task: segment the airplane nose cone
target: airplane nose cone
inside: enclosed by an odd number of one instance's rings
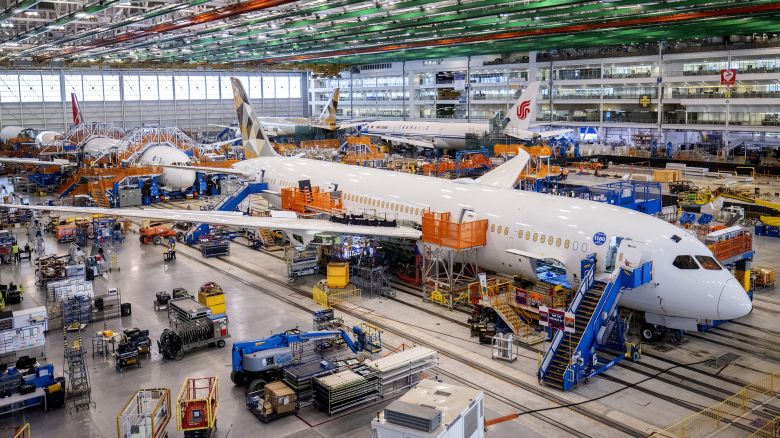
[[[719,319],[724,320],[729,320],[739,318],[750,313],[752,309],[752,303],[748,295],[736,279],[730,279],[726,284],[722,290],[718,304],[718,311]]]

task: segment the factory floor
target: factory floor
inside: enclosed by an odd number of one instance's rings
[[[165,265],[160,247],[139,244],[135,234],[130,234],[123,244],[114,246],[121,269],[94,281],[95,294],[104,293],[108,287],[119,287],[123,302],[132,302],[132,316],[91,323],[84,332],[90,336],[105,327],[115,331],[131,327],[149,330],[153,345],[167,324],[166,312],[155,312],[152,305],[156,291],[183,287],[194,293],[204,282],[215,281],[226,291],[231,337],[225,349],[205,348],[188,352],[180,362],[162,360],[154,346],[151,359],[144,360],[140,369],[130,368],[121,373],[115,371],[113,359],[87,356],[95,406],[87,411],[75,411],[67,407],[45,413],[36,408],[0,417],[0,438],[5,437],[2,427],[31,423],[33,437],[116,437],[116,415],[137,389],[163,387],[171,388],[173,401],[186,377],[218,376],[221,390],[217,437],[267,436],[272,437],[371,437],[370,421],[393,397],[330,417],[307,406],[299,414],[264,425],[244,407],[244,390],[230,383],[230,342],[261,338],[297,326],[307,331],[311,326],[311,313],[303,308],[316,309],[309,297],[295,291],[306,289],[319,278],[310,277],[286,288],[267,279],[286,279],[285,263],[276,257],[247,248],[239,240],[231,245],[231,255],[223,259],[203,259],[195,249],[179,245],[177,261]],[[537,353],[521,349],[518,360],[510,364],[491,360],[489,347],[478,345],[465,328],[449,321],[453,319],[465,320],[466,316],[398,293],[399,300],[415,304],[418,308],[405,307],[400,301],[367,296],[351,307],[353,316],[342,314],[349,326],[360,321],[353,314],[402,328],[407,337],[387,332],[383,337],[386,350],[426,338],[442,349],[483,365],[475,367],[442,355],[438,369],[428,375],[457,385],[472,382],[491,391],[486,400],[485,418],[501,417],[516,411],[518,404],[528,409],[544,409],[557,405],[483,371],[489,368],[536,387]],[[713,397],[691,392],[688,381],[697,376],[678,369],[672,383],[655,379],[642,384],[642,390],[632,388],[584,405],[590,409],[650,434],[653,430],[667,426],[693,413],[657,396],[664,393],[702,407],[714,404]],[[527,415],[489,428],[490,437],[547,437],[570,436],[553,425],[559,422],[593,436],[625,436],[615,430],[569,409],[554,409],[541,416]],[[718,376],[748,383],[759,379],[763,373],[777,371],[779,337],[750,331],[763,346],[755,351],[771,358],[738,351],[739,358],[715,371]],[[646,345],[644,351],[664,358],[643,357],[644,364],[666,369],[669,362],[692,363],[729,352],[730,348],[693,337],[680,346]],[[580,402],[604,395],[623,387],[614,378],[631,383],[646,378],[635,369],[618,367],[589,384],[568,393],[544,389],[570,402]],[[25,299],[18,309],[45,305],[45,295],[35,287],[34,268],[28,260],[17,264],[0,265],[0,283],[16,282],[25,286]],[[780,298],[776,289],[756,291],[756,302],[762,305],[741,322],[777,331],[776,314],[780,309]],[[780,241],[771,238],[755,237],[756,265],[780,267]],[[55,329],[47,334],[46,363],[54,363],[57,376],[63,373],[63,336]],[[722,388],[726,392],[737,392],[739,385],[723,383],[712,377],[699,377],[701,383]],[[47,240],[47,253],[66,253],[67,245]],[[171,437],[181,436],[173,422],[167,426]],[[22,244],[27,240],[21,230],[17,234]]]
[[[143,359],[141,369],[129,368],[120,373],[115,370],[113,358],[86,355],[95,406],[87,411],[72,410],[68,407],[44,413],[42,409],[34,408],[0,417],[0,437],[5,437],[4,427],[30,423],[33,437],[117,437],[116,415],[138,388],[170,387],[174,403],[181,385],[187,377],[218,376],[220,400],[217,437],[269,436],[276,437],[371,437],[370,424],[372,417],[399,394],[352,411],[330,417],[309,407],[303,408],[298,416],[283,418],[266,425],[253,416],[245,406],[244,389],[233,385],[230,380],[230,346],[232,342],[266,337],[271,334],[296,327],[311,330],[311,314],[298,308],[261,295],[241,282],[185,258],[185,254],[197,254],[192,248],[179,248],[178,261],[164,265],[161,247],[139,245],[136,235],[130,235],[124,244],[113,246],[119,255],[120,269],[94,281],[95,295],[103,294],[110,287],[118,287],[123,301],[132,303],[132,316],[90,323],[83,333],[88,337],[105,328],[117,331],[133,327],[148,329],[154,346],[151,359]],[[163,360],[157,352],[156,341],[163,329],[168,327],[167,312],[153,310],[155,292],[182,286],[194,294],[202,284],[215,280],[226,292],[231,338],[224,349],[207,347],[189,352],[179,362]],[[0,283],[12,282],[24,285],[25,294],[22,305],[9,306],[10,310],[45,305],[45,293],[36,289],[34,267],[28,260],[13,264],[0,266]],[[50,330],[47,336],[46,359],[40,359],[40,363],[53,363],[58,377],[63,373],[63,336],[60,330]],[[493,400],[487,400],[485,415],[489,418],[508,414],[509,410]],[[66,253],[69,245],[56,243],[47,237],[47,252]],[[519,436],[520,426],[510,424],[494,436]],[[172,420],[167,429],[171,436],[181,436]],[[388,336],[385,341],[388,346],[400,345],[401,341]],[[268,257],[242,247],[247,256]],[[18,231],[17,236],[22,244],[27,241],[23,231]],[[274,275],[284,275],[282,269]]]

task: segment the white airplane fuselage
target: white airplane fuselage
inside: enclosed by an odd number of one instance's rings
[[[393,121],[379,121],[369,122],[362,128],[361,134],[394,137],[416,137],[430,139],[436,148],[449,149],[465,149],[467,134],[472,134],[478,137],[483,136],[489,132],[489,123],[432,122],[408,121],[391,120]]]
[[[732,319],[746,315],[752,308],[746,293],[728,270],[680,269],[671,264],[678,255],[712,256],[711,251],[693,236],[669,223],[636,211],[595,202],[510,189],[501,189],[475,184],[463,184],[448,180],[302,158],[262,157],[239,162],[233,167],[268,183],[270,191],[278,193],[282,187],[296,187],[299,180],[310,180],[311,185],[341,191],[345,208],[352,212],[366,211],[376,215],[420,222],[423,211],[450,212],[453,222],[464,216],[470,219],[488,219],[487,245],[478,249],[479,266],[496,272],[536,279],[535,264],[537,259],[553,259],[565,266],[570,284],[576,287],[579,282],[581,260],[594,252],[597,260],[596,277],[605,272],[611,238],[623,238],[644,244],[642,261],[653,260],[653,279],[651,283],[626,291],[620,302],[624,307],[673,319],[682,318],[688,321],[706,319]],[[594,237],[600,233],[606,234],[606,243],[596,245]],[[533,258],[507,253],[510,249],[532,254]],[[266,195],[270,202],[279,205],[279,195]]]
[[[269,136],[290,136],[295,135],[296,127],[299,126],[311,126],[311,120],[304,118],[290,118],[258,117]]]
[[[147,166],[172,165],[188,165],[192,163],[191,159],[185,152],[174,146],[168,145],[156,145],[150,147],[143,152],[138,160],[139,164]],[[196,178],[196,172],[188,170],[167,168],[163,168],[163,172],[158,178],[159,184],[165,186],[176,189],[185,189],[193,186]]]

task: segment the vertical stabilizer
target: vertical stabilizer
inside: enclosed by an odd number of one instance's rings
[[[236,110],[246,158],[252,158],[272,156],[277,156],[276,151],[272,149],[272,144],[264,132],[263,127],[252,108],[244,88],[239,79],[232,77],[231,81],[234,93],[234,105]]]
[[[75,93],[71,93],[72,107],[73,122],[75,126],[81,125],[86,123],[85,116],[80,107],[77,97]]]
[[[537,99],[540,83],[537,81],[528,83],[526,88],[521,95],[516,103],[507,114],[508,122],[504,129],[514,131],[529,131],[530,121],[535,119],[537,107]]]
[[[338,102],[340,91],[341,90],[337,87],[331,95],[328,103],[323,109],[319,117],[320,124],[330,126],[334,129],[336,128]]]

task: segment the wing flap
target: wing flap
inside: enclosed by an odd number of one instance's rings
[[[12,204],[0,204],[2,207],[67,213],[88,214],[98,214],[134,218],[153,219],[177,222],[189,222],[252,228],[265,228],[280,229],[303,234],[314,234],[320,232],[400,238],[418,240],[421,236],[421,232],[407,227],[388,227],[349,225],[332,222],[325,220],[290,218],[286,217],[263,217],[236,215],[228,212],[210,211],[206,212],[183,210],[107,208],[90,207],[52,206],[36,206]]]

